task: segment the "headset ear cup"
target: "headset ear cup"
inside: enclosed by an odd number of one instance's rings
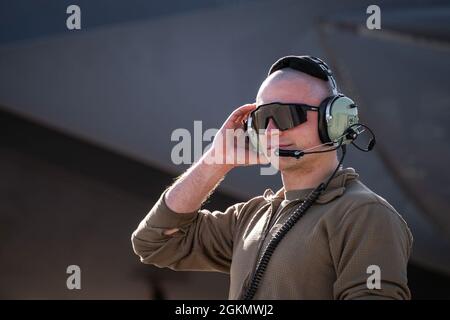
[[[334,96],[333,100],[328,103],[328,113],[330,117],[326,122],[327,128],[327,132],[328,138],[332,141],[336,141],[342,137],[348,129],[350,127],[355,124],[359,122],[358,115],[358,109],[356,105],[353,100],[343,95]],[[344,137],[343,144],[348,143],[351,141]]]
[[[329,104],[330,100],[334,99],[336,97],[333,95],[326,98],[321,102],[319,106],[318,123],[318,130],[320,139],[322,143],[327,143],[331,142],[328,132],[328,124],[326,118],[326,113],[327,105]]]

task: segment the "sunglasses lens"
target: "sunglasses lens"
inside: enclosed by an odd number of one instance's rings
[[[279,130],[283,131],[294,127],[305,122],[307,118],[306,114],[306,110],[302,108],[297,105],[293,105],[277,104],[274,103],[260,107],[253,115],[254,123],[254,129],[259,130],[263,130],[267,128],[270,119],[272,119]]]
[[[266,128],[269,120],[272,115],[271,110],[268,108],[264,106],[256,111],[253,115],[253,119],[254,119],[253,125],[255,130],[261,130]]]

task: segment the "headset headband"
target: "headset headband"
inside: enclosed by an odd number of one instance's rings
[[[320,59],[316,57],[310,56],[286,56],[281,58],[272,65],[269,71],[268,75],[269,75],[278,70],[285,68],[291,68],[298,71],[303,72],[312,76],[330,82],[334,95],[338,94],[337,84],[331,70],[325,62]]]

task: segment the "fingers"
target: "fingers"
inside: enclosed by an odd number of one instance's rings
[[[231,113],[231,118],[233,122],[239,123],[247,117],[249,113],[251,113],[255,108],[256,110],[256,104],[254,103],[250,104],[246,104],[240,107],[233,111],[232,115]]]
[[[246,104],[242,106],[237,108],[233,113],[234,114],[239,116],[240,115],[248,113],[254,109],[256,108],[256,103],[249,103],[251,104]]]

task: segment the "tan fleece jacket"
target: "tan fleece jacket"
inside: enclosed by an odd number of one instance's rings
[[[353,168],[340,169],[329,186],[280,242],[272,257],[254,298],[259,299],[410,299],[410,292],[407,285],[407,263],[411,253],[412,235],[406,223],[391,205],[360,182]],[[143,263],[179,270],[219,271],[230,274],[229,299],[238,299],[249,280],[260,253],[259,248],[263,248],[289,215],[313,189],[283,191],[282,187],[275,195],[269,188],[262,195],[229,207],[224,212],[201,209],[192,213],[180,214],[169,209],[164,200],[166,189],[132,236],[133,249]],[[380,267],[381,289],[369,289],[367,285],[368,278],[374,273],[367,268],[373,265]],[[162,234],[165,229],[180,228],[178,232],[170,236]]]

